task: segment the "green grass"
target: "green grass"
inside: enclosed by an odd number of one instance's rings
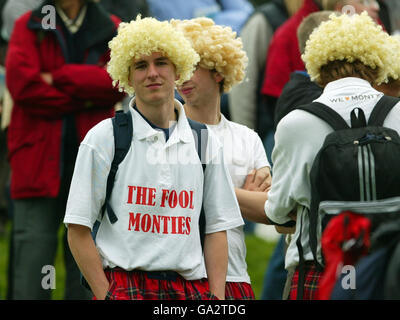
[[[62,238],[63,240],[63,235],[65,231],[65,227],[63,226],[59,229],[59,233],[58,238],[59,238],[56,258],[55,260],[56,280],[56,288],[52,293],[52,299],[55,300],[62,300],[64,295],[64,287],[65,271],[63,251],[62,245],[63,243]]]
[[[255,293],[256,298],[259,299],[261,294],[264,278],[265,271],[270,257],[275,247],[275,242],[268,242],[254,235],[246,236],[248,271],[252,282],[252,286]],[[8,223],[6,230],[6,234],[0,237],[0,300],[6,299],[7,285],[8,255],[9,251],[9,236],[11,229]],[[57,300],[62,300],[63,298],[65,271],[61,243],[62,245],[61,237],[62,239],[63,226],[59,233],[59,239],[60,239],[55,263],[56,277],[56,288],[52,293],[52,299]]]
[[[276,242],[268,242],[254,235],[246,236],[247,255],[246,262],[247,260],[248,272],[252,283],[252,287],[256,297],[256,299],[260,299],[261,294],[263,285],[265,272],[270,258],[276,246]]]
[[[10,225],[8,224],[6,228],[6,230],[5,234],[1,234],[0,237],[0,299],[3,300],[5,299],[7,290],[7,281],[6,283],[8,268],[7,269],[8,263],[8,242],[9,241],[5,240],[9,238],[10,229]]]

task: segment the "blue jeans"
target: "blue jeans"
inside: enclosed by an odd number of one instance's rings
[[[282,296],[287,276],[287,272],[284,267],[285,253],[285,236],[282,235],[279,240],[273,253],[268,264],[264,278],[264,282],[261,297],[262,300],[282,300]]]

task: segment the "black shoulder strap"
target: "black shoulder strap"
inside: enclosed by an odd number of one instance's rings
[[[351,120],[351,128],[359,128],[366,127],[367,125],[366,118],[364,112],[361,108],[357,107],[353,109],[350,114]]]
[[[206,149],[208,138],[208,130],[205,124],[200,123],[189,118],[187,118],[193,133],[197,151],[204,170],[205,170],[205,157]]]
[[[301,241],[302,239],[302,234],[303,220],[304,210],[308,210],[305,208],[303,208],[303,213],[300,218],[300,227],[298,239],[296,240],[296,244],[298,251],[299,256],[298,275],[298,285],[296,300],[303,300],[304,298],[305,273],[305,265],[304,252]]]
[[[130,148],[132,139],[133,131],[132,118],[129,109],[126,113],[121,110],[120,111],[116,111],[115,116],[112,120],[114,139],[114,156],[107,179],[106,191],[106,195],[104,203],[101,209],[101,219],[103,218],[106,208],[107,210],[107,214],[111,223],[115,223],[118,219],[110,205],[109,201],[114,184],[116,174],[119,165],[124,159]],[[95,242],[101,222],[97,219],[92,228],[92,236]],[[87,289],[91,290],[90,286],[82,274],[80,274],[81,284]]]
[[[126,113],[121,110],[120,111],[116,111],[115,116],[112,120],[114,139],[114,156],[107,179],[106,191],[106,195],[104,203],[101,209],[101,219],[103,218],[106,208],[107,210],[107,214],[111,223],[115,223],[118,219],[110,205],[109,201],[114,184],[116,174],[119,164],[122,162],[129,150],[131,145],[133,132],[132,118],[129,109]],[[97,219],[92,228],[92,236],[95,242],[101,222]],[[90,291],[91,289],[88,283],[81,273],[80,276],[81,284]]]
[[[368,125],[375,126],[383,126],[383,123],[386,118],[388,114],[396,104],[400,102],[400,99],[395,97],[387,96],[384,95],[378,102],[375,106],[370,116],[368,121]]]
[[[114,136],[115,150],[114,157],[111,166],[109,174],[107,180],[106,192],[106,196],[104,204],[102,208],[102,217],[104,214],[106,208],[108,216],[111,223],[115,223],[118,219],[115,214],[109,203],[110,198],[119,164],[122,162],[129,150],[131,145],[133,130],[131,112],[130,114],[129,109],[126,113],[121,110],[116,112],[114,118],[112,118]]]
[[[300,109],[308,112],[320,118],[329,124],[335,131],[342,130],[350,128],[342,117],[335,111],[331,108],[321,103],[317,102],[313,102],[313,103],[296,107],[296,109]]]
[[[188,118],[189,124],[192,130],[199,158],[202,164],[203,174],[205,174],[206,164],[206,159],[205,157],[208,139],[208,131],[207,126],[201,123],[195,121]],[[204,247],[205,229],[206,223],[204,210],[203,203],[202,205],[199,220],[199,224],[200,240],[203,249]]]

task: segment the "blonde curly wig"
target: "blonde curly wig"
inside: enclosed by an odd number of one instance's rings
[[[394,62],[388,74],[388,81],[389,82],[374,86],[377,90],[382,92],[387,95],[396,97],[400,97],[400,35],[394,35],[390,37],[393,39],[393,51],[397,54],[397,58]]]
[[[229,92],[233,85],[241,82],[244,78],[248,59],[246,53],[242,50],[243,45],[241,39],[237,37],[230,27],[225,27],[215,24],[213,20],[203,17],[187,20],[179,20],[171,19],[171,24],[179,30],[183,32],[186,37],[191,41],[193,47],[200,56],[200,67],[216,71],[221,74],[224,79],[223,86],[223,92]]]
[[[172,27],[170,23],[166,21],[161,22],[153,18],[142,18],[139,14],[136,19],[128,23],[121,23],[118,29],[118,34],[109,42],[110,54],[110,60],[107,67],[107,70],[113,80],[113,85],[118,86],[120,91],[125,91],[130,95],[134,95],[134,89],[129,83],[129,70],[133,60],[138,59],[143,55],[150,55],[155,52],[160,52],[166,55],[176,67],[176,71],[179,78],[175,85],[179,85],[191,78],[195,67],[200,59],[199,55],[195,52],[190,43],[181,32]]]
[[[330,15],[330,20],[321,23],[319,27],[313,31],[306,44],[305,52],[302,56],[305,66],[313,81],[321,84],[321,78],[320,76],[321,68],[335,61],[340,61],[347,62],[351,64],[357,61],[373,70],[376,75],[373,80],[375,84],[379,84],[383,82],[387,82],[388,76],[393,76],[397,77],[394,66],[399,64],[397,61],[398,53],[393,50],[395,40],[382,30],[382,27],[378,25],[370,18],[365,11],[361,15],[355,14],[351,16],[344,14],[338,16],[334,14]]]
[[[394,80],[400,80],[400,35],[392,35],[391,38],[391,43],[393,47],[392,52],[396,53],[395,54],[395,57],[393,62],[391,66],[390,67],[392,68],[388,68],[388,78]]]

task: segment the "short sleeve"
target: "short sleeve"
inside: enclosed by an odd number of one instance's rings
[[[224,162],[223,151],[222,146],[216,141],[216,137],[210,132],[209,136],[208,151],[208,158],[209,160],[206,166],[204,180],[203,205],[206,217],[206,233],[211,233],[231,229],[240,226],[244,224],[234,190],[233,184],[228,170]]]

